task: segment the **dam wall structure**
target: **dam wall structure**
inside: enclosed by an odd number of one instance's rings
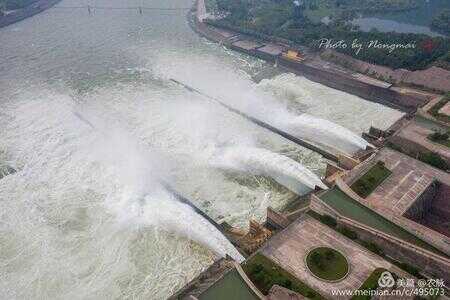
[[[200,91],[188,86],[185,84],[174,79],[170,80],[182,86],[188,90],[192,92],[197,93],[215,102],[224,107],[228,110],[241,116],[255,124],[267,129],[295,143],[303,147],[311,150],[320,154],[325,158],[333,161],[338,162],[340,157],[344,155],[340,153],[335,154],[325,150],[313,144],[296,137],[290,134],[267,123],[238,110],[229,106],[221,101],[205,94]]]
[[[353,94],[367,100],[385,105],[392,108],[411,114],[426,103],[424,99],[401,93],[396,90],[391,88],[391,85],[354,72],[337,70],[339,68],[327,67],[320,64],[314,64],[304,61],[298,61],[289,59],[282,56],[282,52],[291,47],[291,42],[268,36],[260,35],[256,37],[250,36],[246,33],[240,32],[238,28],[219,27],[215,24],[211,24],[207,19],[200,23],[195,17],[195,20],[190,22],[192,28],[199,34],[213,41],[220,43],[233,50],[266,60],[286,69],[294,73],[305,77],[310,80],[341,91]],[[232,38],[223,35],[223,32],[227,32]],[[311,54],[314,56],[319,54]]]
[[[340,74],[336,72],[329,71],[325,69],[305,63],[299,63],[279,56],[278,61],[278,65],[288,68],[296,73],[305,77],[313,81],[318,82],[332,88],[356,95],[367,100],[385,105],[389,107],[403,111],[407,113],[414,113],[416,109],[424,104],[422,100],[408,95],[402,94],[394,90],[365,82],[349,76],[345,74]]]
[[[193,202],[188,199],[180,194],[168,184],[164,182],[161,182],[162,186],[180,202],[192,208],[195,213],[196,213],[205,219],[218,230],[235,249],[242,257],[242,259],[246,257],[245,252],[241,249],[239,247],[227,234],[224,226],[218,223],[210,217],[193,203]]]
[[[192,208],[195,212],[204,218],[222,233],[224,233],[224,229],[222,225],[219,224],[210,217],[200,209],[196,206],[188,199],[183,196],[176,191],[169,185],[165,183],[163,183],[164,188],[171,194],[180,202],[187,205]]]

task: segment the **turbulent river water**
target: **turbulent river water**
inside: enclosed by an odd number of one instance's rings
[[[146,7],[180,8],[180,10],[145,10],[141,16],[137,10],[93,10],[91,15],[84,9],[68,9],[86,4],[113,7],[133,7],[142,5],[142,1],[122,0],[64,0],[55,8],[0,30],[0,165],[9,165],[19,171],[0,180],[0,299],[164,299],[198,274],[219,255],[232,251],[220,235],[188,208],[176,202],[157,182],[161,177],[217,221],[225,221],[244,228],[250,218],[263,219],[266,206],[281,208],[294,198],[294,194],[266,174],[243,169],[245,156],[251,157],[265,170],[282,172],[283,166],[264,166],[263,158],[254,158],[257,153],[247,153],[242,157],[235,151],[230,157],[240,157],[239,167],[222,168],[211,162],[224,149],[263,149],[287,156],[321,177],[324,171],[324,161],[321,157],[243,119],[170,81],[170,78],[186,81],[212,95],[257,111],[265,104],[290,113],[278,117],[306,113],[334,122],[358,134],[372,125],[385,128],[401,116],[399,112],[323,86],[292,74],[284,74],[263,61],[232,52],[199,37],[187,26],[185,9],[193,4],[187,0],[145,0]],[[302,171],[310,178],[312,174],[280,159],[291,172]]]

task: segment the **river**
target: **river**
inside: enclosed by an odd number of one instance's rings
[[[404,11],[375,13],[370,13],[364,14],[352,21],[354,24],[359,25],[360,29],[364,31],[369,31],[373,29],[383,32],[389,32],[393,31],[401,33],[410,33],[425,34],[431,36],[440,36],[445,37],[445,34],[437,32],[431,25],[433,18],[445,9],[450,9],[450,2],[446,0],[430,0],[426,1],[422,1],[421,5],[414,9]]]
[[[197,218],[172,207],[154,182],[161,175],[214,219],[245,227],[250,217],[262,221],[267,206],[281,208],[294,198],[293,194],[266,176],[216,168],[208,162],[221,147],[238,145],[264,148],[287,156],[301,163],[320,176],[324,174],[325,162],[320,156],[287,141],[174,84],[170,78],[187,81],[206,92],[227,101],[238,101],[255,105],[262,98],[291,112],[304,112],[333,121],[359,134],[371,126],[386,128],[401,116],[399,112],[323,86],[292,74],[284,74],[262,61],[232,52],[198,37],[186,23],[186,9],[192,5],[191,0],[145,1],[145,7],[175,8],[180,10],[144,10],[141,16],[136,9],[93,9],[90,15],[86,9],[69,9],[78,6],[134,7],[143,5],[141,1],[126,0],[90,1],[64,0],[55,7],[33,17],[0,30],[0,163],[14,167],[18,172],[0,179],[0,299],[165,299],[209,265],[218,256],[211,250],[215,241]]]

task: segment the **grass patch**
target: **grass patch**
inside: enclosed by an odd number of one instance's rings
[[[309,252],[306,261],[308,267],[313,274],[322,279],[327,280],[334,281],[339,280],[345,277],[348,272],[349,268],[348,263],[346,259],[342,254],[335,250],[327,247],[319,247]]]
[[[200,300],[227,300],[231,299],[250,300],[257,300],[259,299],[247,285],[238,273],[236,269],[233,269],[226,274],[220,280],[216,282],[205,291],[197,297]]]
[[[446,115],[439,113],[439,110],[447,104],[450,100],[450,93],[447,93],[446,96],[433,106],[428,112],[437,119],[441,121],[446,123],[450,123],[450,117]]]
[[[384,180],[392,173],[385,167],[383,162],[379,161],[368,171],[360,178],[356,182],[351,185],[351,189],[357,193],[360,197],[365,198]]]
[[[450,148],[450,145],[449,132],[444,132],[444,133],[437,131],[433,132],[435,133],[430,134],[427,138],[431,141],[435,143],[437,143],[447,147]]]
[[[351,300],[370,300],[372,297],[368,295],[362,295],[370,293],[370,291],[375,290],[378,288],[378,280],[383,272],[388,270],[381,268],[376,268],[371,274],[363,283],[358,290],[359,292],[360,290],[360,295],[356,295],[351,298]]]
[[[279,266],[266,257],[261,254],[257,253],[243,264],[242,267],[247,275],[263,294],[267,295],[271,287],[276,284],[296,292],[310,299],[325,299],[320,294]]]
[[[419,160],[432,166],[442,170],[446,171],[449,167],[447,163],[439,154],[432,152],[428,152],[426,153],[420,153],[418,157]]]
[[[357,240],[358,238],[358,237],[357,233],[347,228],[348,227],[339,226],[339,228],[337,228],[337,231],[348,238],[352,240]]]

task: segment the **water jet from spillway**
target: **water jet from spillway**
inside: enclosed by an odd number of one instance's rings
[[[164,163],[165,158],[155,153],[150,153],[124,131],[118,130],[102,130],[98,128],[106,129],[104,124],[95,124],[96,120],[91,120],[79,112],[73,112],[76,117],[100,135],[99,141],[108,153],[98,153],[100,160],[113,166],[120,173],[127,169],[124,180],[127,184],[127,192],[119,203],[111,203],[111,206],[115,209],[122,220],[127,221],[136,218],[144,225],[151,225],[180,235],[195,241],[210,249],[222,257],[228,255],[239,262],[243,261],[243,257],[220,231],[208,220],[188,205],[177,198],[174,193],[161,183],[160,178],[167,177],[157,166]],[[124,151],[129,155],[122,155]]]
[[[330,121],[312,116],[307,114],[302,114],[286,121],[281,121],[282,126],[290,133],[299,138],[309,141],[316,144],[325,146],[327,148],[336,149],[344,153],[354,154],[359,150],[368,148],[367,147],[371,145],[361,137],[358,136],[346,128]]]
[[[242,262],[244,258],[224,235],[211,223],[196,212],[188,205],[179,201],[174,195],[164,189],[160,189],[153,193],[145,196],[142,205],[142,223],[155,226],[164,230],[173,232],[197,242],[207,247],[221,257],[228,255],[238,262]]]
[[[257,175],[264,175],[272,178],[298,195],[302,195],[317,188],[327,189],[327,186],[322,182],[318,176],[299,163],[287,157],[270,151],[265,149],[253,147],[229,147],[222,150],[211,159],[211,164],[221,168],[232,169],[248,172]]]
[[[201,91],[175,79],[169,79],[189,90],[215,102],[233,112],[240,115],[258,125],[268,129],[306,148],[319,153],[328,159],[338,161],[338,155],[344,153],[352,155],[359,150],[366,149],[370,144],[363,139],[347,129],[330,121],[318,118],[304,113],[299,116],[296,116],[278,107],[273,114],[268,114],[263,110],[255,113],[237,109],[225,103],[221,100],[206,94]],[[274,106],[272,102],[271,106]]]

